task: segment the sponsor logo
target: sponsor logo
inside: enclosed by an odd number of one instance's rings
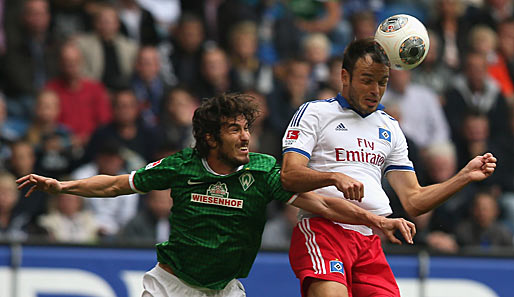
[[[196,203],[200,203],[227,207],[236,208],[242,209],[244,200],[239,199],[229,198],[229,193],[227,187],[225,183],[218,182],[215,184],[211,184],[207,190],[206,194],[191,193],[191,201]]]
[[[336,126],[335,131],[346,131],[348,130],[343,123],[340,123]]]
[[[150,163],[146,165],[145,170],[151,169],[151,168],[155,167],[161,163],[163,159],[160,159],[160,160]]]
[[[379,128],[379,139],[381,139],[385,140],[389,142],[391,142],[391,132],[388,130],[381,128]]]
[[[190,178],[187,182],[188,185],[196,185],[205,183],[206,182],[200,181],[192,181]]]
[[[300,131],[298,130],[288,130],[286,133],[286,139],[291,140],[297,140],[299,136]]]
[[[334,272],[340,273],[344,275],[344,267],[342,262],[336,259],[329,262],[330,264],[330,271],[331,273]]]
[[[385,161],[385,156],[379,153],[375,153],[367,151],[364,151],[364,149],[356,150],[347,150],[343,148],[335,148],[335,153],[336,161],[343,162],[360,162],[367,163],[378,166],[382,166]]]
[[[218,182],[215,184],[211,184],[207,190],[207,195],[212,195],[212,196],[228,198],[229,194],[227,187],[225,183]]]
[[[241,175],[240,174],[239,180],[244,191],[245,191],[252,185],[255,180],[252,174],[248,172],[246,172]]]
[[[243,209],[243,200],[230,198],[216,197],[216,196],[200,194],[192,193],[191,196],[191,201],[193,202],[213,205],[217,205],[227,207]]]

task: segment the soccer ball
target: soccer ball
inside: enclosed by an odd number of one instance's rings
[[[424,25],[416,18],[412,16],[404,14],[399,14],[387,18],[379,25],[375,34],[375,40],[382,48],[389,59],[392,68],[397,69],[411,69],[419,65],[425,58],[429,49],[429,39],[427,31]]]

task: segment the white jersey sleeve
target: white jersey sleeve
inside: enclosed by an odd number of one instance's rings
[[[397,121],[394,121],[394,133],[392,150],[387,157],[384,164],[384,174],[392,170],[414,171],[413,165],[412,161],[408,157],[408,147],[407,142],[405,136],[399,126]]]
[[[283,153],[294,151],[293,152],[299,153],[310,159],[312,152],[318,141],[318,132],[320,121],[320,113],[316,111],[316,104],[312,104],[312,102],[306,102],[297,111],[292,118],[283,137],[282,145]]]

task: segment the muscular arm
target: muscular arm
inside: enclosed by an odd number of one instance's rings
[[[407,171],[392,171],[388,173],[386,177],[398,196],[404,208],[410,216],[417,216],[435,208],[444,202],[450,197],[471,182],[483,180],[492,174],[496,166],[496,159],[492,154],[488,153],[482,156],[478,156],[473,159],[461,170],[456,175],[444,182],[424,187],[421,187],[418,182],[415,173]]]
[[[341,173],[331,172],[321,172],[308,168],[307,165],[309,160],[303,155],[295,152],[287,152],[283,157],[281,176],[281,181],[284,188],[290,191],[297,192],[305,192],[324,187],[334,185],[342,192],[346,199],[361,200],[364,194],[363,184],[348,176]]]
[[[86,197],[116,197],[116,196],[136,193],[130,188],[129,181],[129,175],[110,176],[108,175],[99,175],[84,179],[69,181],[59,181],[55,179],[41,176],[34,174],[30,174],[17,180],[18,185],[19,183],[18,189],[28,186],[31,186],[25,197],[27,197],[33,192],[37,190],[47,192],[52,194],[63,193],[71,194]]]
[[[416,232],[414,224],[403,219],[388,219],[384,217],[373,214],[343,199],[323,196],[312,192],[300,193],[292,205],[322,216],[326,219],[342,223],[364,225],[382,230],[391,242],[401,243],[394,235],[394,231],[398,229],[409,243],[413,243],[412,239]]]

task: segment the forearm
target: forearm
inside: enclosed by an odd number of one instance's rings
[[[406,209],[409,214],[413,216],[417,216],[425,213],[437,207],[449,199],[453,195],[459,191],[470,182],[469,178],[460,171],[458,174],[446,181],[441,183],[419,188],[419,191],[415,193],[405,201],[407,201]]]
[[[283,186],[286,190],[296,192],[298,193],[312,191],[312,190],[332,185],[334,185],[335,181],[335,173],[327,172],[320,172],[301,165],[294,165],[292,166],[283,166],[281,173],[281,181]]]
[[[385,218],[374,214],[358,206],[343,199],[335,198],[325,198],[324,200],[326,203],[327,207],[321,215],[326,218],[330,220],[342,223],[360,225],[365,225],[369,227],[379,227],[381,221],[385,219]]]
[[[134,193],[134,192],[129,185],[129,176],[127,175],[112,176],[106,175],[97,175],[89,178],[71,181],[60,182],[62,187],[61,192],[85,197],[114,197]]]

